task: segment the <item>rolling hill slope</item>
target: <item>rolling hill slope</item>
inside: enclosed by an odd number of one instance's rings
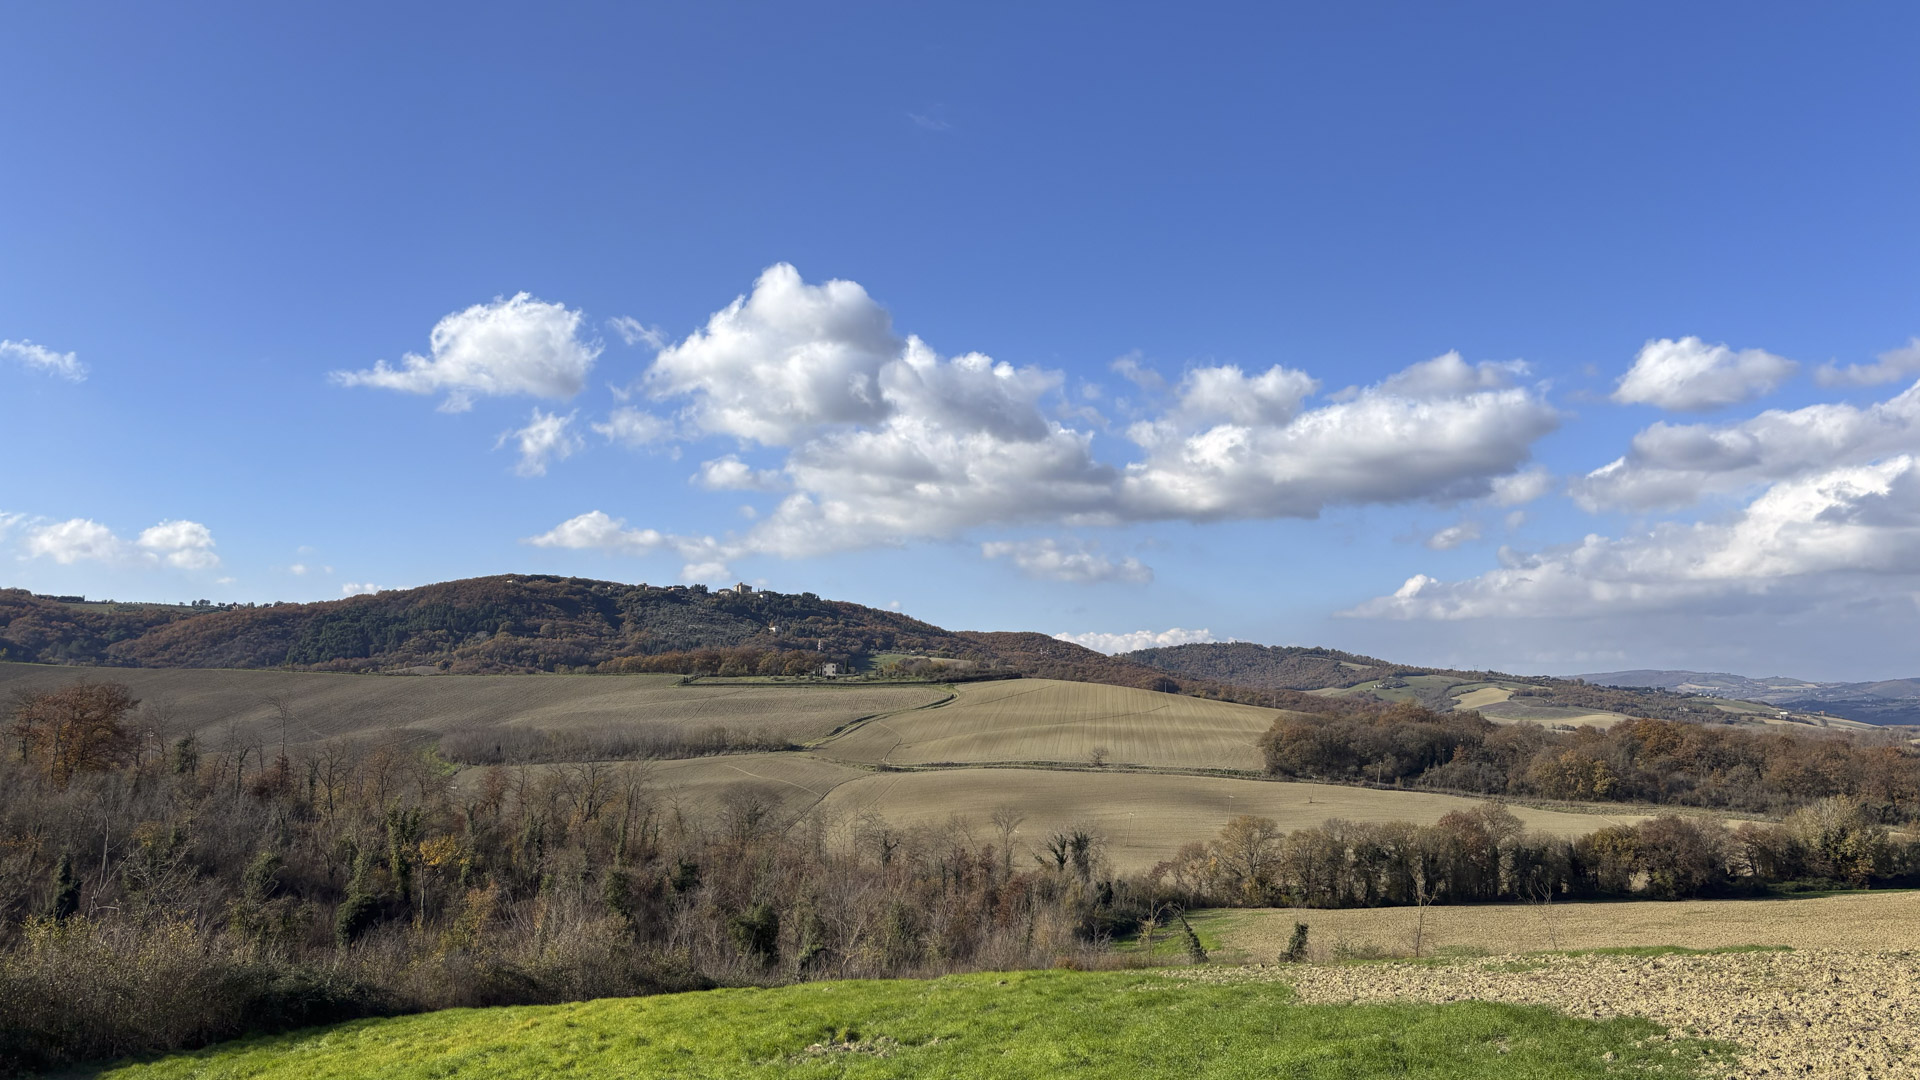
[[[818,747],[821,753],[843,760],[880,765],[1035,762],[1090,763],[1098,753],[1100,762],[1166,768],[1260,771],[1264,766],[1255,742],[1272,726],[1276,713],[1267,709],[1107,685],[1024,679],[966,686],[953,702],[868,721]]]
[[[800,593],[711,591],[702,586],[652,586],[537,575],[501,575],[317,603],[227,606],[90,603],[0,589],[0,661],[154,668],[279,668],[320,671],[480,674],[579,671],[602,667],[699,671],[770,654],[798,655],[858,666],[877,654],[898,653],[972,660],[982,671],[1181,689],[1181,684],[1164,673],[1035,633],[955,633],[895,612]]]
[[[1607,676],[1568,679],[1402,665],[1336,650],[1230,642],[1193,644],[1125,653],[1117,658],[1161,670],[1176,679],[1212,681],[1284,694],[1302,692],[1355,705],[1413,702],[1438,711],[1477,710],[1496,722],[1532,722],[1551,727],[1606,726],[1635,717],[1712,723],[1797,724],[1820,727],[1859,727],[1852,714],[1833,709],[1830,716],[1788,695],[1725,693],[1723,685],[1701,686],[1673,680],[1616,685]],[[1620,675],[1688,675],[1646,672]]]

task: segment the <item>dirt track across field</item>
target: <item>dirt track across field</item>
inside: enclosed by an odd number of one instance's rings
[[[1241,968],[1198,967],[1173,973],[1199,981],[1275,980],[1291,985],[1309,1002],[1485,1000],[1555,1007],[1580,1017],[1640,1016],[1667,1027],[1670,1035],[1726,1040],[1744,1048],[1737,1068],[1716,1075],[1744,1078],[1816,1078],[1820,1080],[1890,1080],[1920,1075],[1914,1044],[1920,1039],[1920,960],[1913,952],[1805,951],[1635,957],[1607,955],[1506,956],[1430,964],[1287,965]]]

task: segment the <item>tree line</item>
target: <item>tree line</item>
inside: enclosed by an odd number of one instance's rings
[[[1319,717],[1282,716],[1260,742],[1270,775],[1394,786],[1414,786],[1501,796],[1691,806],[1781,814],[1818,800],[1836,797],[1852,799],[1877,820],[1891,824],[1920,818],[1920,752],[1889,734],[1784,730],[1762,733],[1724,725],[1645,719],[1621,722],[1606,730],[1584,727],[1571,732],[1552,732],[1530,724],[1496,725],[1475,712],[1439,713],[1411,703],[1383,709]]]
[[[1920,855],[1909,841],[1896,837],[1859,801],[1830,797],[1804,806],[1778,823],[1744,822],[1731,829],[1718,820],[1666,814],[1634,824],[1610,825],[1573,840],[1528,831],[1511,811],[1497,802],[1447,814],[1433,826],[1330,820],[1320,827],[1286,832],[1274,820],[1246,815],[1234,819],[1212,841],[1191,843],[1149,872],[1143,890],[1193,906],[1369,907],[1510,901],[1546,903],[1597,898],[1683,899],[1710,896],[1757,895],[1798,889],[1910,884],[1920,870]]]

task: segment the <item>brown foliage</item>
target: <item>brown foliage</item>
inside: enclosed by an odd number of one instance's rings
[[[20,759],[31,763],[54,787],[65,788],[76,773],[102,770],[125,764],[135,756],[139,743],[125,721],[137,703],[123,684],[80,682],[58,690],[24,695],[15,702],[9,734],[18,741]]]
[[[1270,774],[1380,784],[1413,784],[1446,789],[1583,801],[1643,802],[1782,813],[1824,798],[1847,797],[1882,821],[1920,820],[1920,751],[1876,733],[1756,733],[1725,726],[1647,719],[1626,721],[1606,730],[1583,728],[1567,733],[1551,733],[1532,725],[1496,726],[1475,713],[1439,713],[1411,704],[1324,717],[1287,716],[1278,719],[1261,743]]]

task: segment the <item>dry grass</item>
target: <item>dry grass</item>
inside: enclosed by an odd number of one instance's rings
[[[1031,762],[1087,763],[1098,748],[1106,748],[1109,763],[1192,769],[1262,770],[1264,763],[1255,743],[1281,713],[1273,710],[1107,685],[1026,679],[962,686],[952,704],[869,722],[821,747],[823,753],[849,761],[906,765],[941,763]]]
[[[1005,768],[978,768],[871,774],[839,784],[821,804],[821,812],[844,815],[872,811],[901,826],[942,824],[956,815],[984,839],[995,836],[989,819],[995,807],[1010,805],[1026,815],[1014,843],[1036,849],[1050,832],[1088,824],[1106,838],[1109,856],[1117,872],[1140,872],[1169,857],[1185,842],[1211,839],[1228,820],[1243,813],[1271,817],[1287,830],[1318,826],[1330,818],[1372,822],[1401,821],[1431,824],[1450,811],[1478,806],[1479,800],[1433,793],[1373,790],[1333,785],[1161,774]],[[1513,807],[1527,827],[1571,838],[1614,823],[1644,820],[1637,814],[1602,815]]]
[[[860,717],[926,705],[947,697],[945,688],[912,686],[757,685],[681,686],[674,675],[594,676],[530,675],[484,676],[393,676],[192,669],[102,669],[0,664],[0,699],[17,688],[36,690],[62,686],[82,677],[123,682],[144,702],[168,706],[179,721],[214,741],[234,737],[262,743],[279,741],[281,704],[289,717],[288,740],[295,743],[366,733],[413,733],[422,737],[506,725],[561,729],[631,724],[694,731],[721,725],[734,732],[798,742],[815,740]]]
[[[1885,1080],[1920,1075],[1914,1044],[1920,1028],[1920,960],[1911,952],[1813,951],[1648,956],[1591,955],[1466,959],[1439,965],[1383,964],[1188,970],[1176,973],[1199,983],[1279,980],[1292,986],[1304,1001],[1315,1003],[1492,1001],[1553,1007],[1582,1018],[1643,1017],[1668,1028],[1670,1035],[1730,1041],[1743,1049],[1731,1076]]]
[[[1598,902],[1533,905],[1436,906],[1426,909],[1423,934],[1427,948],[1508,951],[1678,946],[1693,948],[1788,946],[1799,948],[1879,948],[1920,951],[1920,893],[1880,891],[1798,899]],[[1306,922],[1323,957],[1339,946],[1358,953],[1407,954],[1420,912],[1407,908],[1335,910],[1279,909],[1221,912],[1212,917],[1213,930],[1224,950],[1249,957],[1272,957],[1284,949],[1295,922]]]

